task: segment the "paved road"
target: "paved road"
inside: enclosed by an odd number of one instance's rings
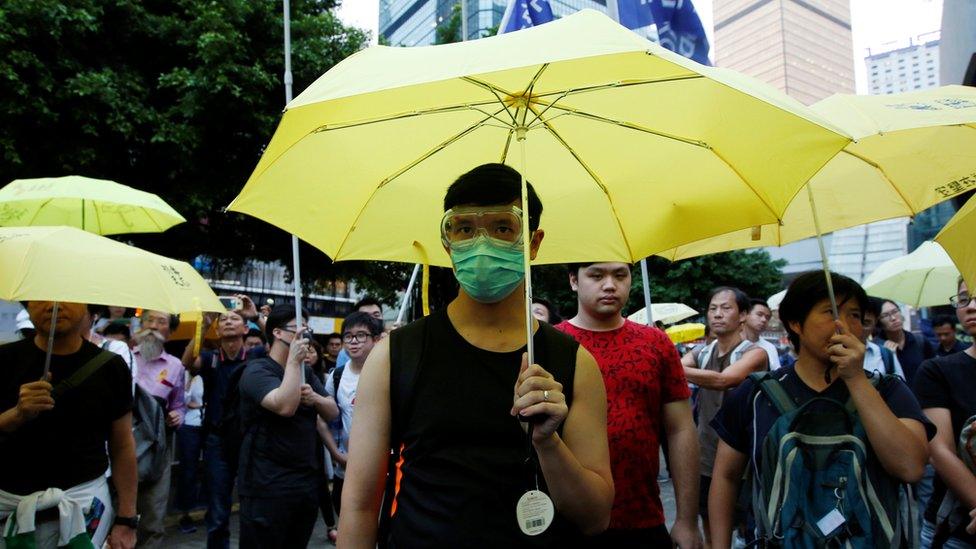
[[[197,523],[198,531],[192,534],[183,534],[174,526],[167,528],[168,535],[165,543],[166,547],[177,549],[205,549],[206,533],[201,518]],[[672,525],[675,518],[675,503],[672,483],[668,480],[660,483],[662,500],[668,526]],[[308,547],[313,548],[323,548],[334,547],[327,540],[324,522],[319,518],[310,543]],[[235,512],[232,516],[231,525],[231,547],[238,547],[238,516]]]

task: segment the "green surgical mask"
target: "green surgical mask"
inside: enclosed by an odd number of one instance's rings
[[[520,246],[500,246],[487,237],[478,237],[474,243],[465,246],[463,250],[456,250],[452,248],[450,254],[458,282],[465,292],[473,299],[481,303],[496,303],[508,297],[523,280],[525,276],[523,257],[524,253]]]

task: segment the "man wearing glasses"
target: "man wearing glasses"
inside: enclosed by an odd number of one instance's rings
[[[268,357],[252,360],[244,370],[240,382],[240,419],[244,436],[240,450],[238,489],[240,500],[240,548],[271,548],[306,547],[312,533],[318,512],[318,481],[324,470],[320,459],[318,429],[339,414],[335,401],[327,396],[321,382],[304,360],[309,348],[312,333],[305,328],[306,319],[297,324],[293,306],[284,304],[274,307],[265,322],[266,335],[272,342]]]
[[[328,395],[337,401],[342,425],[337,438],[323,436],[335,465],[332,493],[334,507],[337,513],[341,512],[341,497],[347,459],[349,436],[351,428],[359,379],[363,366],[375,343],[383,333],[383,322],[368,312],[358,310],[344,318],[342,337],[343,347],[350,359],[345,365],[337,367],[326,380],[326,390]]]
[[[940,546],[948,548],[976,547],[976,531],[965,529],[976,511],[976,473],[971,466],[976,457],[976,451],[971,444],[967,444],[966,456],[957,452],[957,443],[964,428],[974,429],[971,423],[976,414],[976,344],[972,344],[965,351],[925,361],[918,370],[913,383],[913,389],[925,414],[938,428],[936,436],[929,441],[930,461],[936,473],[934,490],[925,510],[922,540],[922,547]],[[970,335],[976,337],[976,300],[972,299],[967,285],[960,276],[956,295],[951,297],[950,302],[955,308],[958,321]],[[963,457],[968,457],[968,467]]]

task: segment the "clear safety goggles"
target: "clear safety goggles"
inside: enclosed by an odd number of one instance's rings
[[[488,207],[488,208],[474,206],[453,208],[444,213],[441,223],[441,238],[444,245],[456,250],[462,248],[473,245],[480,236],[486,237],[496,245],[503,246],[517,247],[522,245],[522,210],[515,206]]]

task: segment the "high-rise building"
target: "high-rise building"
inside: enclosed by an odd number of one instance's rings
[[[939,83],[939,40],[937,36],[932,39],[918,43],[911,39],[909,46],[874,54],[870,53],[865,59],[869,89],[871,94],[885,94],[907,92],[937,87]],[[938,33],[931,33],[927,36],[935,35]]]
[[[438,26],[449,23],[455,5],[464,1],[464,13],[467,19],[467,39],[477,39],[498,26],[509,0],[380,0],[378,33],[388,44],[399,46],[416,46],[431,45],[436,42],[436,30]],[[558,18],[586,8],[606,13],[606,0],[548,0],[554,15]]]
[[[849,0],[823,0],[816,2],[801,0],[722,0],[713,2],[715,66],[732,69],[766,82],[805,104],[811,104],[836,93],[853,93],[855,88],[852,31]],[[800,272],[821,268],[821,257],[816,239],[809,239],[774,248],[767,248],[773,259],[785,259],[787,264],[782,270],[787,281]],[[838,244],[832,235],[826,235],[824,245],[828,251]]]
[[[722,0],[713,3],[715,66],[737,70],[773,85],[803,103],[810,104],[836,93],[854,93],[855,87],[850,5],[848,0],[822,0],[815,2],[800,0]]]

